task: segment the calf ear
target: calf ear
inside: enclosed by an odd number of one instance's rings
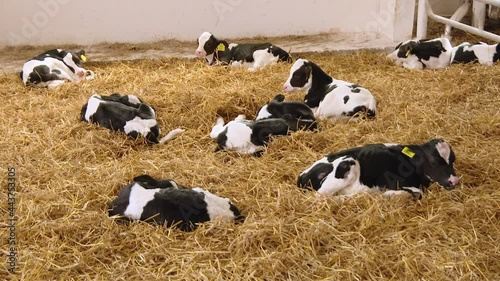
[[[312,66],[308,64],[305,68],[306,74],[306,81],[308,81],[312,72]]]
[[[148,132],[146,136],[146,139],[151,142],[157,144],[159,143],[159,141],[156,135],[150,132]]]
[[[139,117],[146,119],[154,119],[154,116],[152,112],[150,107],[148,105],[141,103],[138,108],[139,113]]]
[[[149,189],[157,188],[159,187],[159,183],[157,180],[150,176],[145,174],[141,175],[133,178],[133,180],[136,182],[140,183],[144,188]]]
[[[87,103],[82,107],[81,112],[81,121],[87,121],[85,118],[86,110],[87,112],[88,103]],[[91,120],[87,120],[89,121]]]
[[[273,101],[282,102],[285,100],[285,96],[283,94],[280,94],[276,95],[273,99]]]
[[[335,177],[341,179],[345,179],[347,175],[350,170],[350,164],[346,161],[340,162],[335,172]]]

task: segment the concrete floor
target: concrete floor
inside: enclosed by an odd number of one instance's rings
[[[154,42],[137,44],[117,43],[106,43],[89,46],[77,46],[73,45],[63,46],[30,46],[6,47],[0,50],[0,72],[7,73],[17,72],[21,70],[23,63],[27,60],[48,49],[57,48],[70,49],[74,50],[85,49],[88,58],[93,61],[133,60],[138,59],[160,59],[166,57],[171,57],[194,58],[194,52],[197,46],[195,41],[189,42],[183,41],[169,40]],[[308,36],[294,36],[267,38],[244,38],[229,40],[227,41],[243,43],[254,42],[270,42],[292,53],[316,52],[333,51],[340,51],[364,49],[380,49],[386,51],[393,48],[398,42],[391,42],[386,38],[374,33],[351,33],[347,34],[339,33],[325,33],[321,34]]]

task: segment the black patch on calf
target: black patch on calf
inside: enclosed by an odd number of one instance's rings
[[[429,60],[431,56],[432,57],[439,57],[442,53],[447,51],[444,47],[441,41],[436,41],[420,40],[418,44],[413,49],[410,54],[414,54],[421,60]]]
[[[278,61],[281,61],[291,63],[293,60],[289,53],[285,51],[279,47],[275,45],[271,45],[269,48],[270,53],[271,52],[273,56],[278,56]]]
[[[222,151],[224,150],[228,139],[227,136],[227,132],[228,128],[226,127],[217,137],[216,141],[218,145],[217,146],[215,150],[215,152]]]
[[[203,47],[207,55],[213,54],[215,51],[220,41],[217,39],[212,35],[211,35],[207,41],[205,43]]]
[[[494,55],[493,56],[493,62],[495,62],[499,60],[500,58],[500,44],[497,44],[496,47],[496,51]]]
[[[128,185],[121,189],[119,193],[117,198],[112,201],[109,206],[108,215],[110,216],[119,215],[123,215],[125,211],[129,204],[129,200],[131,189],[134,184],[134,183]]]
[[[284,101],[285,97],[281,94],[278,94],[267,106],[267,111],[271,114],[270,118],[283,118],[289,124],[290,130],[295,131],[303,129],[313,130],[317,128],[317,124],[313,113],[311,109],[303,102],[289,101]]]
[[[206,197],[203,193],[188,189],[162,189],[161,191],[155,194],[154,200],[148,202],[144,207],[140,220],[148,221],[152,221],[160,223],[166,223],[167,227],[175,226],[184,231],[190,231],[196,228],[196,224],[201,222],[210,221],[210,218],[207,211],[207,205],[204,199]]]
[[[461,46],[456,49],[453,59],[452,63],[465,63],[463,64],[470,63],[477,63],[479,62],[477,57],[474,52],[475,51],[465,51],[464,48],[474,46],[470,44],[469,45]]]
[[[241,214],[239,210],[236,206],[231,203],[229,203],[230,205],[230,211],[232,211],[235,217],[235,222],[238,223],[242,223],[245,219],[246,218],[242,215]]]
[[[170,179],[164,180],[158,180],[148,175],[144,174],[139,176],[134,177],[134,181],[139,183],[140,185],[146,189],[150,189],[161,188],[159,189],[168,188],[175,188],[180,187],[174,181]]]
[[[333,80],[330,76],[323,71],[319,66],[311,62],[305,63],[311,67],[312,83],[311,87],[306,95],[304,99],[306,104],[311,108],[318,107],[320,103],[325,97],[329,93],[334,90],[338,86],[335,84],[331,84]]]
[[[359,117],[365,117],[369,119],[372,119],[376,117],[376,115],[375,111],[372,110],[363,105],[364,106],[358,106],[354,107],[352,111],[346,112],[348,113],[343,112],[342,115],[351,117],[352,116],[359,115]]]
[[[350,171],[352,165],[355,165],[355,162],[352,160],[345,160],[347,161],[342,161],[339,163],[335,172],[335,178],[342,179],[344,179],[349,171]]]
[[[61,80],[58,75],[51,72],[49,67],[45,65],[39,65],[35,67],[34,67],[32,72],[29,75],[27,79],[26,85],[31,85],[54,80]]]
[[[347,94],[346,97],[345,95],[343,99],[344,103],[345,105],[349,100],[350,98]]]
[[[290,80],[290,85],[293,87],[303,87],[307,82],[308,81],[312,71],[312,66],[311,68],[310,62],[306,62],[294,72]]]
[[[289,127],[287,123],[284,119],[278,118],[269,118],[265,119],[258,120],[253,122],[251,126],[252,132],[251,138],[251,142],[255,145],[260,146],[264,146],[270,140],[271,136],[276,135],[289,135]]]

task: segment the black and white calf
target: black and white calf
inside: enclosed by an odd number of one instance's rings
[[[314,115],[312,111],[306,104],[302,102],[292,101],[284,101],[285,99],[284,95],[279,94],[274,97],[272,101],[265,105],[260,108],[256,116],[256,120],[260,120],[270,118],[283,118],[287,121],[290,121],[289,126],[291,130],[296,131],[296,129],[302,129],[313,130],[317,128],[317,124]]]
[[[195,55],[200,58],[205,58],[209,65],[213,65],[219,63],[224,65],[241,66],[250,66],[249,70],[253,71],[268,65],[274,64],[280,61],[288,62],[292,62],[292,58],[287,52],[275,45],[269,43],[241,44],[229,43],[226,41],[217,39],[214,35],[209,32],[203,32],[198,39],[198,47],[195,52]]]
[[[232,204],[229,199],[220,197],[200,188],[195,188],[189,189],[177,184],[174,180],[157,180],[148,175],[142,175],[134,178],[134,182],[124,187],[119,193],[118,197],[112,201],[109,207],[109,216],[120,216],[126,220],[138,220],[165,224],[169,227],[173,226],[185,231],[189,231],[194,230],[199,223],[218,220],[242,222],[244,218],[236,206]]]
[[[496,44],[490,45],[481,42],[479,43],[473,44],[465,42],[455,47],[453,47],[451,57],[451,64],[462,63],[478,63],[482,64],[491,65],[500,59],[500,44]]]
[[[290,92],[303,89],[307,91],[304,101],[312,110],[316,119],[325,119],[334,120],[342,118],[355,118],[360,117],[375,118],[376,112],[376,103],[375,99],[369,90],[358,85],[340,80],[335,80],[323,71],[319,66],[312,62],[304,59],[298,59],[291,68],[289,77],[283,86],[283,92]]]
[[[396,194],[409,192],[417,197],[422,197],[422,191],[433,182],[437,182],[449,191],[460,183],[454,169],[455,155],[450,145],[441,139],[435,139],[420,145],[372,144],[354,148],[330,154],[316,162],[298,177],[298,186],[311,188],[317,190],[323,190],[326,195],[335,192],[340,192],[345,188],[356,191],[367,190],[365,186],[371,189],[386,190],[385,194]],[[347,172],[359,169],[359,173],[355,173],[351,176]],[[355,174],[359,174],[359,182],[354,181]],[[341,184],[345,180],[345,187]],[[341,170],[337,167],[342,164]],[[346,176],[351,179],[346,181]]]
[[[135,138],[142,136],[152,143],[163,143],[168,141],[184,131],[180,128],[171,131],[163,138],[159,141],[160,131],[154,109],[137,97],[133,95],[125,95],[113,94],[109,96],[104,96],[95,94],[90,97],[88,101],[81,109],[81,120],[87,122],[94,123],[114,131],[121,131],[130,136]]]
[[[270,140],[272,136],[289,134],[289,126],[285,119],[279,118],[269,118],[255,121],[249,120],[245,120],[245,115],[240,115],[236,118],[225,125],[223,118],[219,116],[209,136],[213,139],[216,139],[218,145],[215,151],[228,150],[233,150],[241,154],[249,154],[259,156],[263,151],[265,146]]]
[[[84,50],[77,52],[72,52],[59,49],[53,49],[40,54],[24,63],[20,76],[25,86],[32,86],[53,88],[63,84],[66,80],[74,82],[84,79],[90,80],[94,78],[94,73],[91,71],[83,68],[83,62],[87,61]]]
[[[446,68],[450,63],[452,48],[450,41],[446,38],[438,38],[436,39],[410,40],[403,42],[396,46],[395,50],[388,55],[388,58],[394,60],[396,64],[411,69],[422,69],[426,68],[435,69]]]

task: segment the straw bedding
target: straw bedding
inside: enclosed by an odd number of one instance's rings
[[[6,275],[8,264],[1,262],[0,278],[32,280],[129,280],[152,279],[201,280],[467,280],[500,280],[500,164],[499,155],[500,139],[500,68],[480,65],[455,65],[443,70],[413,71],[397,67],[387,60],[381,51],[362,51],[349,53],[312,53],[299,55],[315,62],[335,78],[357,83],[372,91],[377,100],[377,119],[373,121],[321,123],[318,132],[297,132],[290,136],[274,138],[261,158],[242,156],[232,153],[214,153],[215,144],[208,136],[218,114],[227,120],[243,114],[252,119],[260,107],[279,93],[289,71],[290,64],[280,64],[252,73],[239,69],[209,67],[195,59],[166,58],[159,60],[88,62],[85,66],[96,73],[97,79],[76,84],[67,83],[53,90],[25,88],[15,73],[0,74],[2,169],[13,165],[17,170],[17,275]],[[378,195],[359,195],[347,200],[316,198],[312,192],[302,192],[295,186],[298,174],[327,153],[375,142],[422,143],[436,137],[443,137],[452,145],[457,157],[455,168],[462,181],[458,188],[448,192],[434,183],[421,201],[402,198],[389,198]],[[143,173],[162,178],[171,178],[185,186],[199,186],[221,196],[230,198],[246,217],[244,224],[207,223],[190,233],[146,223],[120,224],[107,217],[107,205],[133,177]],[[162,134],[179,127],[187,130],[184,134],[164,145],[151,145],[79,120],[80,108],[94,92],[102,94],[136,94],[155,107]],[[304,92],[286,94],[289,100],[302,100]],[[7,214],[6,192],[1,197],[1,212]],[[3,172],[1,181],[5,187],[7,174]]]

